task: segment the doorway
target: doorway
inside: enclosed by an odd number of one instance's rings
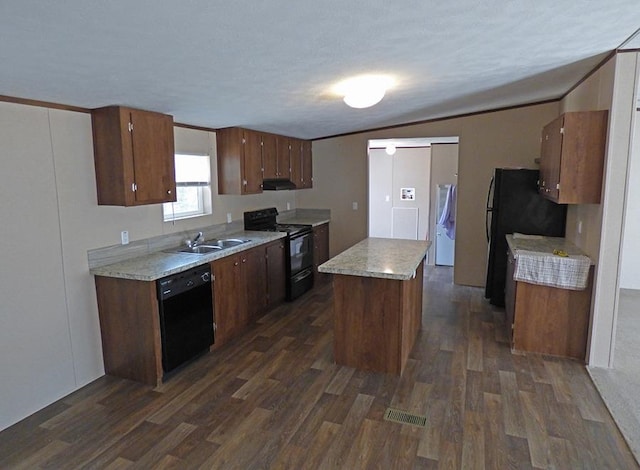
[[[442,231],[444,238],[438,235],[438,223],[445,207],[449,188],[457,186],[458,148],[458,137],[440,137],[438,138],[412,138],[376,139],[368,141],[369,189],[368,236],[373,237],[429,240],[433,242],[427,254],[427,264],[433,265],[454,266],[455,240],[454,231],[446,230],[443,224]],[[455,221],[455,199],[450,207],[452,220]]]

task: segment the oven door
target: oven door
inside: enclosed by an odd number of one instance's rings
[[[288,276],[290,277],[294,276],[304,270],[312,267],[313,263],[313,232],[307,232],[290,236],[288,244],[289,244],[289,255]]]

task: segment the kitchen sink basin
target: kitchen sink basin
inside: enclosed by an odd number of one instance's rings
[[[193,247],[184,247],[176,251],[187,253],[198,254],[205,254],[217,251],[224,249],[220,246],[214,245],[198,245]]]
[[[250,240],[237,239],[233,238],[228,239],[210,240],[203,244],[190,247],[182,247],[173,249],[167,251],[172,252],[198,254],[206,254],[230,248],[249,242]]]
[[[218,241],[214,244],[219,246],[222,248],[228,248],[237,246],[244,243],[248,242],[250,240],[232,239],[222,239]]]

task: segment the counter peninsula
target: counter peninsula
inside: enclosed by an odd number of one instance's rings
[[[367,238],[318,267],[318,271],[333,274],[334,298],[334,358],[336,363],[364,370],[401,375],[421,326],[422,304],[422,290],[424,259],[431,242],[424,241],[378,238]]]

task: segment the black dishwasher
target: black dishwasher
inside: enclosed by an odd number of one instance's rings
[[[211,286],[211,272],[208,265],[202,265],[186,271],[162,278],[157,281],[157,290],[159,304],[163,370],[166,374],[206,352],[214,342],[212,291]]]

